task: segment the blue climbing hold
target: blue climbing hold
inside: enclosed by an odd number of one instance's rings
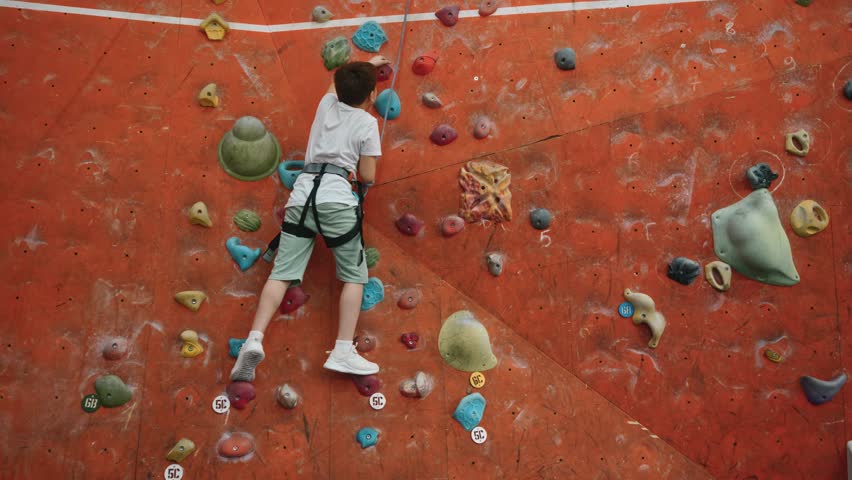
[[[381,26],[376,21],[368,21],[361,26],[355,33],[352,38],[353,43],[360,49],[369,52],[378,52],[383,44],[389,40]]]
[[[386,89],[379,94],[375,100],[374,105],[376,110],[383,119],[386,115],[388,120],[395,120],[401,113],[401,100],[397,93],[391,89]]]
[[[229,338],[228,342],[229,350],[229,355],[233,358],[237,358],[240,350],[242,346],[246,341],[246,339]]]
[[[375,429],[370,427],[366,427],[359,430],[356,435],[356,439],[362,448],[367,448],[376,445],[378,437],[378,431]]]
[[[288,160],[279,164],[278,169],[279,177],[282,183],[288,190],[292,190],[294,187],[294,183],[304,167],[304,161],[298,160]]]
[[[384,299],[384,286],[380,279],[372,276],[365,285],[363,289],[361,309],[363,311],[369,310]]]
[[[454,418],[468,431],[473,430],[480,422],[483,416],[486,403],[485,398],[479,393],[473,393],[461,399],[453,415]]]
[[[240,267],[241,271],[245,271],[251,267],[257,260],[261,254],[260,248],[252,249],[246,246],[240,244],[239,238],[235,237],[231,237],[226,242],[226,246],[230,254],[234,260]]]
[[[555,52],[554,56],[554,60],[557,66],[561,70],[571,70],[575,69],[576,65],[576,55],[575,51],[571,48],[564,48]]]
[[[624,302],[619,305],[618,310],[619,315],[624,318],[631,318],[634,313],[634,306],[628,302]]]
[[[801,386],[809,402],[816,405],[828,402],[838,393],[847,380],[847,374],[843,373],[833,379],[827,381],[808,376],[802,376],[800,379]]]

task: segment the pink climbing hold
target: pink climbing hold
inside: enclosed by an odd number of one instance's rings
[[[352,379],[357,389],[361,395],[368,397],[377,392],[381,389],[381,382],[377,376],[373,375],[368,375],[364,376],[358,375],[351,375]]]
[[[382,65],[376,69],[377,75],[377,81],[381,82],[386,81],[392,77],[393,73],[393,69],[390,65],[384,64],[386,65]]]
[[[458,135],[456,131],[452,126],[445,124],[441,124],[435,128],[430,136],[430,140],[434,143],[440,146],[448,145],[457,139]]]
[[[444,26],[451,27],[455,25],[458,21],[458,17],[460,9],[458,5],[455,5],[442,8],[435,13],[435,15],[440,21]]]
[[[407,348],[411,350],[416,348],[419,341],[419,335],[414,332],[408,332],[410,333],[405,333],[401,335],[400,340]]]
[[[402,233],[409,236],[416,236],[421,230],[424,224],[424,223],[412,214],[406,213],[396,221],[396,228]]]
[[[224,438],[218,443],[217,450],[220,455],[227,458],[241,458],[254,452],[255,446],[252,437],[244,433],[234,433]]]
[[[241,410],[245,408],[251,400],[253,400],[256,396],[255,386],[248,382],[241,382],[233,382],[227,386],[226,392],[232,407]]]
[[[413,289],[407,289],[402,291],[400,296],[398,300],[398,306],[403,309],[408,309],[406,310],[414,309],[418,304],[421,298],[421,292],[417,289],[411,288]]]
[[[451,215],[446,217],[442,220],[441,227],[442,235],[446,238],[452,237],[464,229],[465,221],[460,217],[456,215]]]
[[[418,75],[428,75],[434,68],[438,59],[437,51],[431,50],[418,57],[415,60],[412,66],[412,71]]]
[[[122,358],[126,355],[128,348],[127,340],[121,337],[116,337],[109,339],[102,349],[102,353],[105,359],[110,360],[118,360]]]
[[[482,0],[479,7],[479,15],[483,17],[487,17],[496,12],[497,8],[497,0]]]
[[[486,116],[480,116],[476,121],[474,129],[474,137],[478,139],[483,139],[489,136],[493,127],[493,124],[490,118]]]
[[[280,306],[280,312],[283,314],[288,314],[297,310],[310,299],[310,295],[304,292],[300,286],[296,286],[290,288],[287,290]]]

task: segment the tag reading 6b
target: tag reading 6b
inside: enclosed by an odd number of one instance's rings
[[[99,396],[96,394],[89,394],[84,397],[81,402],[81,406],[86,413],[91,413],[99,409],[101,404]]]

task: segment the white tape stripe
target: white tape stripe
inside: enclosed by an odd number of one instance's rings
[[[111,18],[158,23],[198,27],[203,19],[146,14],[30,2],[7,0],[0,0],[0,7],[24,9],[28,10]],[[605,0],[570,3],[560,3],[499,8],[493,15],[498,16],[533,14],[619,8],[706,2],[712,0]],[[271,25],[265,25],[242,23],[229,23],[230,28],[234,30],[271,33],[317,29],[358,26],[370,20],[385,24],[401,23],[404,15],[391,15],[389,16],[359,17],[334,20],[325,23],[305,22]],[[433,12],[408,15],[408,22],[437,21]],[[478,17],[478,10],[464,10],[459,13],[460,18]]]

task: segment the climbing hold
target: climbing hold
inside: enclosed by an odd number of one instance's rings
[[[549,210],[542,208],[538,208],[530,211],[530,221],[533,227],[538,230],[544,230],[550,227],[552,220],[552,215]]]
[[[466,431],[470,431],[479,424],[482,419],[486,405],[486,400],[480,393],[476,392],[463,397],[459,403],[452,417],[457,420]]]
[[[113,337],[105,343],[102,349],[102,354],[105,359],[110,360],[118,360],[122,358],[126,355],[128,348],[127,340],[122,337]]]
[[[816,202],[812,200],[804,200],[795,207],[791,214],[790,220],[793,231],[798,235],[802,237],[808,237],[820,232],[827,228],[829,221],[829,217],[826,211]]]
[[[555,52],[554,56],[554,60],[558,68],[562,70],[571,70],[575,69],[576,65],[576,55],[575,51],[571,48],[564,48]]]
[[[770,348],[767,348],[764,352],[765,357],[771,361],[775,363],[780,363],[783,359],[781,355],[781,354]]]
[[[233,358],[238,358],[239,352],[243,345],[247,339],[230,338],[228,341],[229,351],[229,356]]]
[[[452,367],[465,372],[484,371],[494,368],[497,364],[497,358],[493,355],[487,330],[469,311],[462,310],[454,313],[443,323],[439,334],[438,345],[442,358]]]
[[[416,58],[412,66],[413,72],[418,75],[426,75],[433,71],[439,57],[436,51],[431,50]]]
[[[786,143],[785,147],[786,151],[800,157],[806,156],[809,151],[810,143],[810,138],[808,133],[805,130],[801,129],[799,131],[787,134],[786,137]]]
[[[412,288],[403,290],[400,295],[398,301],[398,306],[403,309],[411,309],[415,308],[418,304],[421,298],[421,292],[417,289]]]
[[[261,252],[260,248],[252,249],[246,246],[240,244],[240,240],[236,237],[231,237],[226,242],[226,247],[233,259],[240,267],[241,271],[245,271],[251,267],[257,260],[260,256]]]
[[[420,338],[418,334],[414,332],[407,333],[403,333],[400,338],[400,341],[409,349],[414,349],[416,348]]]
[[[712,287],[719,291],[728,291],[731,287],[731,269],[729,265],[720,261],[714,261],[704,266],[705,278]]]
[[[118,376],[112,375],[105,375],[97,379],[95,383],[95,389],[102,405],[107,408],[117,407],[126,404],[132,397],[132,392]]]
[[[168,453],[166,459],[179,463],[192,453],[193,453],[196,448],[194,442],[186,438],[181,438],[172,448]]]
[[[805,6],[805,7],[810,6],[813,0],[796,0],[796,2],[798,5]]]
[[[384,286],[380,279],[374,277],[368,279],[368,283],[364,285],[362,298],[361,309],[362,311],[369,310],[384,299]]]
[[[354,338],[354,342],[356,346],[356,350],[361,353],[367,353],[375,349],[377,342],[375,337],[365,332],[363,332]]]
[[[231,382],[227,387],[226,391],[229,400],[232,407],[240,410],[245,409],[249,402],[256,397],[256,393],[255,388],[252,383],[241,381]]]
[[[629,289],[625,289],[623,294],[625,299],[631,303],[635,308],[635,312],[632,318],[635,325],[646,324],[649,326],[652,335],[648,345],[651,348],[656,348],[663,333],[666,326],[666,321],[662,314],[656,311],[653,299],[648,295],[637,292],[633,292]]]
[[[285,315],[296,311],[310,299],[310,295],[305,292],[300,286],[295,286],[287,289],[287,290],[280,306],[280,313]]]
[[[288,190],[293,190],[295,182],[304,167],[304,161],[300,160],[289,160],[280,163],[278,166],[278,170],[279,178],[282,183]]]
[[[435,12],[435,15],[444,26],[451,27],[455,25],[458,21],[459,17],[458,17],[460,9],[457,5],[442,8]]]
[[[372,268],[376,266],[380,258],[380,254],[379,250],[373,247],[365,249],[365,255],[367,263],[368,268]]]
[[[469,384],[475,388],[480,388],[484,387],[485,383],[485,375],[480,372],[472,372],[469,378]]]
[[[489,117],[485,116],[479,116],[476,121],[473,133],[475,138],[479,139],[483,139],[489,136],[493,128],[493,123]]]
[[[217,94],[217,85],[214,83],[210,83],[203,88],[197,95],[197,100],[200,106],[205,107],[218,107],[219,103],[219,98]]]
[[[760,163],[749,168],[746,173],[746,177],[750,184],[753,190],[770,187],[772,181],[776,179],[779,175],[771,170],[770,166],[765,163]]]
[[[495,222],[510,221],[512,217],[510,184],[512,179],[507,167],[488,161],[470,161],[460,170],[459,183],[462,190],[460,216],[471,223],[483,220],[490,220]]]
[[[201,225],[205,227],[212,227],[212,222],[208,214],[208,210],[206,204],[203,202],[197,202],[191,206],[189,210],[189,216],[191,224],[196,224]]]
[[[690,285],[700,273],[701,269],[700,264],[692,260],[685,257],[676,257],[669,263],[667,275],[670,279],[684,285]]]
[[[462,218],[456,215],[451,215],[444,218],[441,223],[441,227],[442,235],[446,238],[452,237],[464,229],[465,222]]]
[[[409,236],[416,236],[421,230],[425,223],[410,213],[406,213],[399,218],[395,223],[398,230],[402,233]]]
[[[759,188],[738,202],[713,213],[712,218],[714,249],[717,256],[738,272],[750,278],[773,285],[796,285],[800,279],[793,262],[789,241],[781,224],[777,209],[768,190]]]
[[[239,433],[227,434],[218,442],[217,451],[221,456],[228,458],[242,458],[254,452],[255,448],[254,442],[251,436],[245,433],[237,432]]]
[[[180,338],[183,343],[180,353],[182,357],[189,358],[196,357],[204,351],[197,333],[192,330],[185,330],[180,334]]]
[[[452,126],[445,124],[441,124],[435,128],[430,136],[430,140],[437,145],[444,146],[449,144],[456,140],[458,135],[456,131]]]
[[[393,68],[389,64],[385,64],[377,67],[376,71],[377,81],[381,82],[389,80],[393,74]]]
[[[851,100],[852,100],[852,79],[848,80],[844,83],[843,93],[846,99]]]
[[[497,0],[482,0],[480,4],[478,12],[480,16],[485,17],[489,16],[494,13],[495,13],[498,7],[497,4]]]
[[[351,48],[347,39],[341,36],[327,41],[323,46],[321,53],[325,66],[328,70],[332,70],[343,65],[349,61],[351,52]]]
[[[495,252],[491,252],[486,255],[486,261],[488,269],[491,274],[496,277],[501,275],[503,270],[504,261],[504,257],[501,253]]]
[[[387,36],[381,26],[376,21],[367,21],[356,31],[352,38],[353,44],[360,49],[369,52],[378,52],[383,44],[388,41]]]
[[[433,92],[428,92],[423,94],[421,98],[422,102],[426,107],[434,109],[440,108],[443,105],[441,101]]]
[[[434,381],[433,377],[419,370],[415,375],[415,384],[418,395],[421,398],[425,398],[433,391],[434,387]]]
[[[200,291],[184,291],[176,293],[175,297],[176,301],[187,308],[193,311],[198,311],[202,303],[207,297],[205,293]]]
[[[826,381],[808,376],[802,376],[800,379],[801,386],[809,402],[816,405],[828,402],[838,393],[847,380],[847,375],[843,373],[831,380]]]
[[[359,393],[364,396],[369,397],[381,389],[381,382],[376,375],[368,375],[364,376],[358,375],[351,375],[352,379]]]
[[[378,438],[378,431],[375,429],[370,427],[366,427],[359,430],[356,435],[356,439],[363,449],[376,445]]]
[[[296,407],[299,400],[299,396],[288,384],[284,384],[279,387],[276,391],[276,399],[284,408],[288,409],[292,409]]]
[[[385,89],[375,98],[374,107],[381,117],[390,120],[398,118],[401,113],[401,102],[397,93],[391,89]]]
[[[404,396],[408,398],[418,398],[419,396],[417,391],[415,379],[411,378],[402,381],[400,385],[400,393]]]
[[[324,23],[332,19],[334,15],[328,9],[323,6],[315,6],[312,11],[312,21],[319,23]]]
[[[231,176],[241,180],[252,181],[263,179],[274,173],[278,166],[280,155],[280,147],[276,138],[268,131],[260,120],[251,116],[244,116],[237,120],[233,128],[222,137],[218,147],[218,155],[221,166]]]
[[[256,213],[250,210],[244,209],[239,211],[234,215],[233,220],[234,222],[240,230],[248,232],[255,232],[261,227],[261,219]]]
[[[218,13],[212,13],[202,21],[199,28],[204,31],[209,40],[222,40],[230,29],[228,24]]]

